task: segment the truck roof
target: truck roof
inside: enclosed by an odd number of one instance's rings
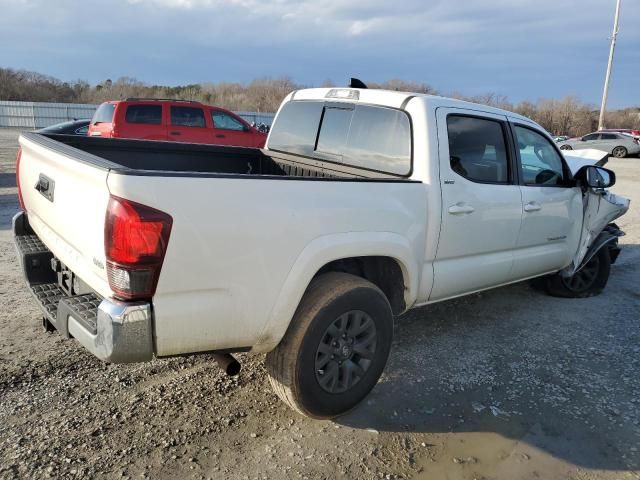
[[[335,88],[312,88],[293,91],[288,100],[324,100],[367,103],[395,108],[404,108],[409,101],[415,98],[419,98],[426,104],[432,107],[447,107],[462,108],[492,113],[499,115],[503,115],[535,125],[544,130],[544,129],[532,120],[516,113],[498,108],[457,99],[435,95],[379,89],[362,89],[333,87]],[[357,92],[357,99],[354,93],[352,97],[341,97],[342,93],[349,96],[349,92]]]

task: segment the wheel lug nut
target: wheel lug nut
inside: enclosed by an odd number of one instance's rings
[[[329,357],[332,359],[336,358],[335,357],[333,354]]]
[[[343,333],[342,336],[343,339],[346,338],[346,334]]]

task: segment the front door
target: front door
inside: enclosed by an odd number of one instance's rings
[[[442,196],[442,211],[441,228],[434,266],[434,286],[429,300],[434,301],[463,294],[509,282],[512,277],[513,251],[516,245],[522,217],[521,191],[515,180],[514,169],[515,164],[506,116],[462,109],[440,108],[436,110],[439,145],[440,181]]]
[[[562,156],[553,143],[543,134],[528,126],[515,124],[513,129],[518,151],[523,205],[523,220],[516,248],[513,274],[515,278],[524,278],[560,270],[570,263],[577,249],[580,236],[582,213],[582,198],[580,190],[570,178],[570,172]]]

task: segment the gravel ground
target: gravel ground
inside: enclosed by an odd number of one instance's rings
[[[610,161],[619,178],[614,192],[633,198],[631,211],[618,222],[628,235],[622,239],[624,247],[604,294],[594,298],[570,300],[547,297],[524,283],[412,311],[398,320],[393,350],[383,378],[365,402],[349,414],[333,422],[308,420],[287,409],[270,391],[260,355],[240,355],[244,368],[239,377],[225,378],[209,356],[191,356],[134,365],[110,365],[98,361],[73,341],[42,331],[38,308],[27,292],[14,254],[9,219],[17,209],[14,162],[18,131],[0,129],[0,478],[58,478],[371,479],[640,479],[640,215],[640,158]]]

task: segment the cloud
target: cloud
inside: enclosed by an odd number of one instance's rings
[[[244,80],[267,75],[291,75],[297,81],[312,84],[331,78],[338,82],[354,73],[377,81],[395,77],[427,82],[444,91],[485,92],[491,89],[515,98],[560,95],[573,92],[596,102],[599,97],[613,15],[614,1],[583,0],[577,8],[575,3],[552,0],[374,0],[351,2],[337,0],[84,0],[80,9],[76,0],[0,0],[0,61],[6,66],[30,68],[68,79],[82,77],[94,81],[108,76],[129,75],[151,83],[217,80]],[[623,5],[612,87],[612,100],[620,92],[632,101],[631,84],[637,82],[640,11],[628,2]]]

